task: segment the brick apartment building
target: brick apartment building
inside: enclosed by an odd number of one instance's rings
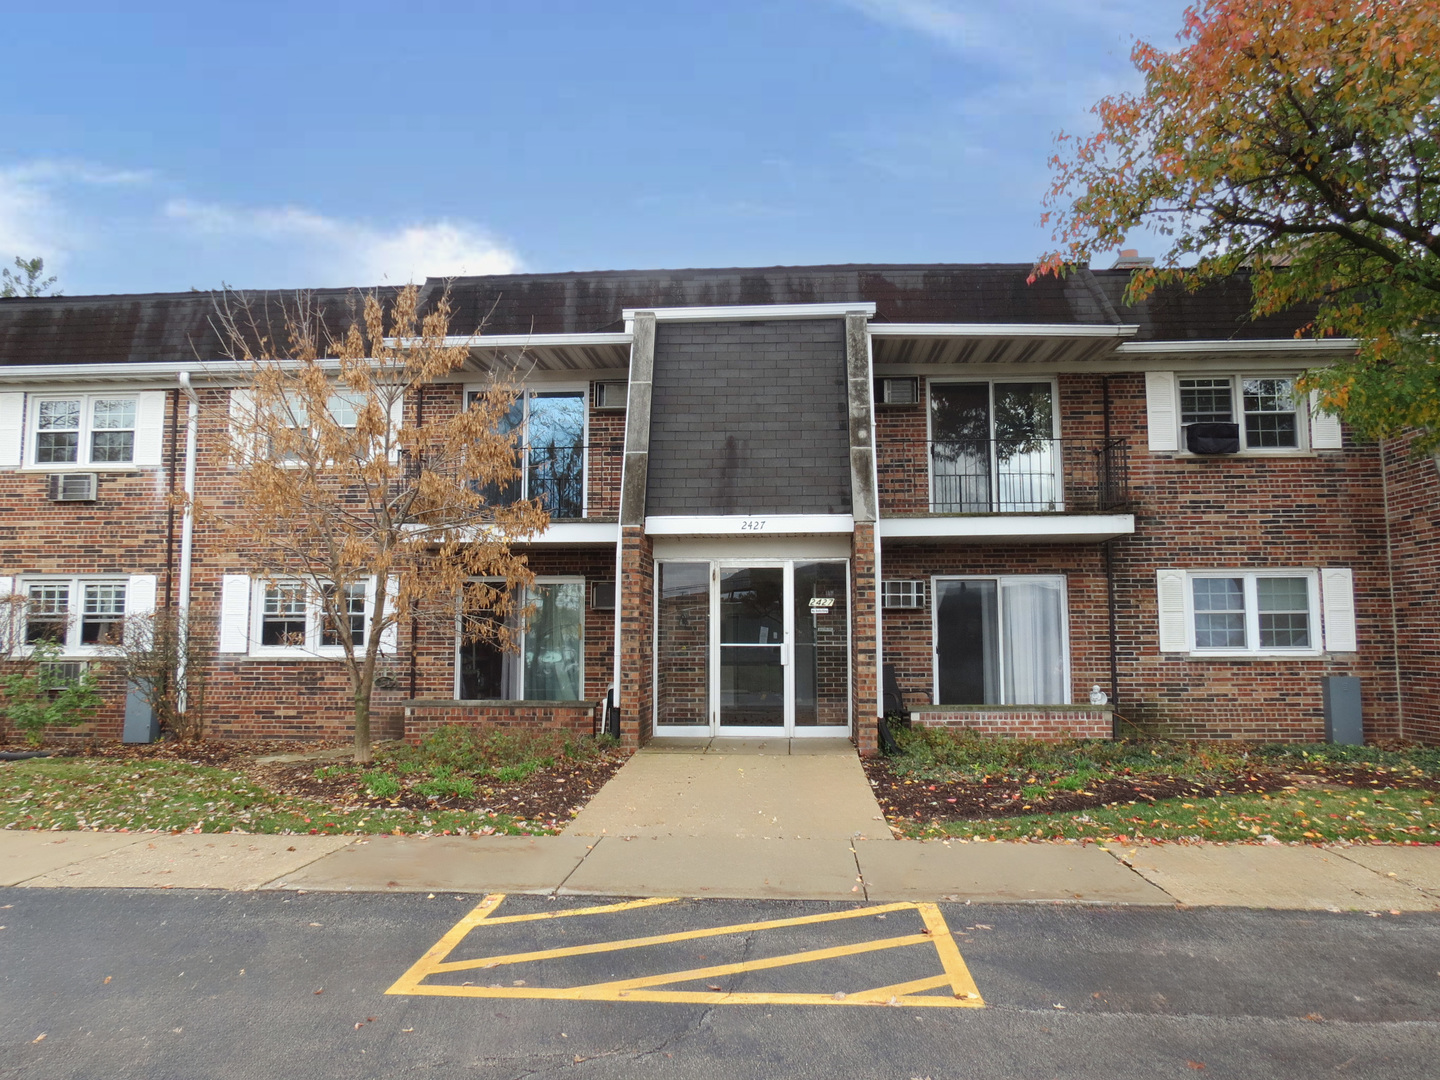
[[[478,327],[467,368],[424,392],[423,416],[460,408],[491,367],[525,357],[520,494],[545,499],[553,521],[525,550],[536,577],[519,651],[504,653],[431,629],[392,635],[376,734],[412,736],[454,719],[589,729],[612,686],[627,743],[663,736],[844,736],[873,751],[887,665],[917,720],[1005,733],[1106,735],[1131,723],[1181,736],[1310,740],[1323,736],[1322,677],[1358,676],[1367,736],[1440,742],[1440,470],[1402,442],[1363,446],[1293,391],[1296,374],[1340,355],[1348,344],[1294,337],[1304,318],[1246,321],[1247,282],[1124,305],[1125,268],[1028,283],[1026,265],[930,265],[592,273],[473,278],[451,281],[456,334]],[[27,600],[9,646],[56,636],[69,659],[103,664],[104,636],[119,618],[180,603],[216,614],[218,659],[208,701],[212,736],[316,737],[344,734],[349,714],[344,673],[303,590],[255,576],[202,527],[187,537],[169,494],[184,483],[189,436],[185,372],[200,402],[193,481],[200,495],[223,499],[231,478],[222,425],[246,372],[222,361],[208,295],[184,294],[0,300],[0,590]],[[120,735],[126,691],[110,673],[95,733]],[[323,290],[317,299],[338,314],[348,294]]]

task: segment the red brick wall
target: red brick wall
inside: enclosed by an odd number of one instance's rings
[[[1432,744],[1440,744],[1440,466],[1433,457],[1412,455],[1413,438],[1388,441],[1384,447],[1388,519],[1390,531],[1395,613],[1398,635],[1398,658],[1404,737]]]
[[[1176,736],[1314,740],[1323,737],[1321,675],[1359,675],[1369,737],[1392,736],[1399,732],[1392,661],[1384,508],[1378,453],[1372,446],[1284,457],[1200,459],[1148,452],[1143,376],[1138,373],[1110,377],[1111,434],[1129,440],[1131,501],[1136,518],[1136,535],[1115,541],[1120,714]],[[1158,651],[1156,569],[1303,569],[1349,566],[1354,572],[1359,653],[1283,659],[1197,659]],[[1072,700],[1086,701],[1091,684],[1109,689],[1109,638],[1102,545],[886,544],[885,578],[926,578],[935,573],[1065,573],[1069,598]],[[909,700],[928,700],[931,682],[930,611],[885,613],[885,648]],[[1099,438],[1104,434],[1104,382],[1100,375],[1065,375],[1059,380],[1063,438]],[[881,461],[898,458],[881,438]],[[877,415],[896,417],[904,409],[882,409]],[[892,490],[889,506],[901,509]]]
[[[555,702],[520,702],[502,705],[477,705],[446,701],[416,701],[402,704],[404,740],[415,745],[441,726],[452,725],[566,731],[578,736],[588,736],[594,734],[595,710],[593,705]]]
[[[31,574],[118,575],[153,574],[158,577],[157,606],[165,606],[167,591],[167,540],[173,537],[171,565],[178,569],[181,516],[177,510],[172,516],[169,503],[172,451],[177,447],[173,425],[177,390],[167,394],[161,467],[116,471],[95,470],[99,476],[96,502],[51,502],[47,499],[47,471],[0,471],[0,575],[15,577]],[[126,690],[123,679],[100,663],[93,661],[91,669],[99,675],[103,704],[91,722],[64,733],[47,734],[47,739],[85,737],[119,738],[122,732]],[[176,483],[183,480],[184,408],[180,409],[180,421]],[[0,733],[13,740],[19,735],[7,730],[5,720],[0,717]],[[10,664],[0,662],[0,675],[17,669]]]
[[[1031,706],[1009,707],[951,707],[912,712],[912,722],[925,726],[974,731],[980,734],[1055,741],[1071,738],[1098,739],[1111,738],[1113,721],[1109,709],[1074,707],[1048,708]]]

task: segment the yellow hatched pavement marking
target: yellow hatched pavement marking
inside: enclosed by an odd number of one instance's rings
[[[489,894],[387,990],[386,994],[491,998],[721,1004],[896,1005],[927,1007],[984,1007],[984,1002],[936,904],[898,902],[853,910],[755,922],[452,962],[446,959],[472,931],[483,926],[608,914],[676,902],[676,898],[654,898],[586,908],[513,916],[491,917],[504,899],[504,894]],[[571,987],[483,986],[424,983],[427,976],[628,950],[729,935],[825,923],[912,910],[918,913],[925,928],[921,933],[878,939],[733,963]],[[653,989],[678,983],[797,965],[891,949],[933,945],[943,973],[878,988],[848,993],[757,993]],[[924,994],[944,986],[950,988],[950,997]]]

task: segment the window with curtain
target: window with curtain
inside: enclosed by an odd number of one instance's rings
[[[999,576],[935,579],[936,704],[1062,704],[1068,701],[1066,608],[1064,578],[1056,576]]]
[[[534,582],[521,596],[520,610],[530,609],[523,625],[519,625],[520,616],[514,616],[516,649],[505,649],[492,639],[463,640],[469,635],[462,634],[458,653],[460,698],[468,700],[536,700],[577,701],[583,699],[583,629],[584,581]]]

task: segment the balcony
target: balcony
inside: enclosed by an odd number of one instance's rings
[[[1078,542],[1103,540],[1134,532],[1133,516],[1125,512],[1129,505],[1128,445],[1124,439],[1045,438],[1024,436],[1010,439],[975,439],[927,442],[924,460],[915,454],[913,468],[925,468],[929,479],[929,513],[916,514],[882,514],[881,536],[894,539],[969,538],[979,540]]]

